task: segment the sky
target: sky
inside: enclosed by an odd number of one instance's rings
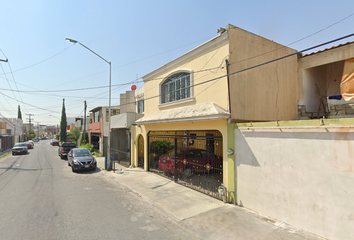
[[[119,105],[119,96],[133,86],[143,87],[142,77],[187,52],[218,35],[217,29],[231,24],[299,51],[354,33],[354,12],[352,0],[300,0],[294,1],[274,0],[262,1],[226,0],[222,1],[208,0],[138,0],[134,1],[108,0],[64,0],[58,1],[38,0],[2,1],[0,9],[1,20],[0,49],[0,60],[8,59],[8,63],[0,61],[0,118],[16,118],[19,104],[24,122],[28,122],[31,113],[33,122],[43,125],[55,125],[60,123],[63,99],[65,99],[66,117],[83,117],[84,101],[87,100],[87,111],[99,106],[108,106],[109,64],[80,45],[68,42],[65,38],[77,40],[111,63],[112,106]],[[346,42],[354,41],[352,37],[321,47],[323,49]]]

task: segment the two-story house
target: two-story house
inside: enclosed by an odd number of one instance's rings
[[[224,174],[227,169],[227,149],[224,143],[227,133],[227,120],[230,116],[229,112],[228,91],[226,61],[229,55],[229,39],[227,33],[223,33],[148,74],[143,77],[144,83],[144,117],[136,121],[135,134],[132,146],[133,156],[132,161],[134,165],[143,167],[144,169],[168,176],[178,182],[195,188],[218,198],[218,187],[227,182],[227,174]],[[144,159],[140,158],[143,152]]]
[[[135,123],[135,121],[142,117],[141,106],[141,102],[143,103],[143,88],[140,89],[128,91],[120,95],[120,114],[111,117],[111,155],[113,160],[118,160],[121,165],[126,166],[131,165],[131,141],[132,137],[131,132],[131,128]],[[136,97],[138,92],[141,99],[138,100]]]
[[[107,144],[109,127],[108,126],[108,117],[109,107],[101,106],[100,106],[90,110],[90,126],[89,130],[90,136],[89,135],[90,143],[94,145],[94,149],[99,152],[100,155],[105,156],[107,155]],[[120,113],[120,107],[118,106],[111,106],[111,111],[110,115],[112,116],[116,115]]]

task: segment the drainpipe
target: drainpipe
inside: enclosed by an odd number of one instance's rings
[[[230,91],[230,86],[229,71],[229,67],[230,65],[228,59],[225,60],[226,66],[227,79],[228,89],[228,97],[229,111],[231,115],[231,106]]]

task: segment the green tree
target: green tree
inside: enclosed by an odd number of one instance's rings
[[[88,142],[88,133],[85,131],[83,131],[81,139],[81,141],[80,145],[83,144],[87,144]]]
[[[70,131],[68,135],[71,141],[73,141],[77,146],[78,144],[78,140],[80,137],[80,133],[79,129],[75,128],[74,129]]]
[[[60,126],[60,132],[59,141],[64,142],[66,141],[67,131],[67,121],[65,109],[65,99],[63,99],[62,112]]]
[[[35,132],[33,132],[35,131],[31,129],[30,131],[29,129],[28,136],[29,139],[34,139],[36,136]]]
[[[155,141],[150,143],[150,151],[151,153],[160,154],[164,154],[168,152],[169,151],[174,148],[174,144],[172,142],[165,140],[161,141]]]
[[[22,121],[22,115],[20,107],[20,105],[18,105],[18,119],[21,119]]]

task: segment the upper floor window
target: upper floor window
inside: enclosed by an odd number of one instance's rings
[[[94,120],[95,124],[97,122],[99,122],[99,120],[100,116],[99,111],[95,111],[97,112],[94,112]]]
[[[190,73],[182,72],[183,73],[178,73],[173,75],[169,77],[162,83],[161,88],[161,104],[180,100],[181,99],[189,98],[191,95],[191,86]]]
[[[144,100],[141,100],[137,102],[138,106],[137,109],[138,107],[137,111],[138,113],[143,114],[144,112]]]
[[[120,113],[120,109],[111,109],[111,115],[109,116],[113,116],[121,114]],[[109,120],[108,114],[109,110],[107,108],[106,111],[106,122],[110,121]]]

